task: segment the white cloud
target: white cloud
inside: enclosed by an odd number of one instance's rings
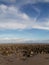
[[[46,20],[46,22],[35,22],[32,27],[33,28],[38,29],[49,30],[49,21]]]
[[[36,29],[34,28],[39,29],[49,30],[49,20],[45,20],[48,22],[42,22],[44,23],[39,22],[36,20],[38,16],[37,17],[33,19],[31,18],[25,13],[19,12],[21,11],[17,8],[13,6],[7,6],[2,4],[1,6],[0,4],[0,29],[21,29],[19,30],[26,29],[31,29],[29,28],[33,29],[32,28]],[[39,10],[35,8],[38,12]]]
[[[12,17],[11,15],[13,15],[13,17],[25,19],[26,19],[30,18],[24,13],[21,13],[18,8],[17,8],[13,6],[9,6],[9,7],[5,5],[1,4],[3,5],[0,5],[0,13],[1,15],[0,16],[4,17],[8,17],[8,15]]]
[[[26,43],[29,42],[30,43],[32,41],[33,42],[33,39],[25,39],[25,38],[8,38],[8,37],[0,38],[0,43]],[[30,42],[29,41],[30,41]]]
[[[16,7],[12,6],[9,7],[5,5],[0,5],[1,14],[0,17],[0,28],[5,29],[23,29],[27,28],[29,23],[30,23],[29,20],[31,21],[29,17],[29,16],[24,13],[21,13]]]
[[[0,30],[1,28],[4,29],[22,29],[26,28],[26,24],[25,26],[24,24],[13,21],[14,22],[5,22],[1,23],[0,21]]]
[[[49,30],[49,27],[39,26],[41,25],[36,25],[33,27],[32,28],[38,29]]]

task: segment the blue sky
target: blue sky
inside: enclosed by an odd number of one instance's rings
[[[18,39],[15,41],[19,40],[20,42],[24,41],[28,40],[26,41],[31,40],[31,41],[34,40],[32,41],[37,40],[41,40],[39,41],[45,40],[49,40],[49,0],[0,0],[0,39],[5,40],[9,39],[7,40],[11,39],[9,40]]]

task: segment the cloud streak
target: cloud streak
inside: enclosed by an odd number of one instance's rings
[[[4,38],[0,38],[0,43],[27,43],[27,42],[30,43],[31,42],[31,43],[33,43],[33,39],[25,39],[25,38],[8,38],[8,37],[5,38],[5,37]],[[30,42],[29,41],[30,41]],[[32,42],[31,41],[32,41]]]

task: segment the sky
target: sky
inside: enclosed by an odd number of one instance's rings
[[[49,41],[49,0],[0,0],[0,42],[5,42],[3,43],[8,42],[24,42],[31,41],[29,42],[36,41],[44,41],[42,40],[46,41],[44,40]]]

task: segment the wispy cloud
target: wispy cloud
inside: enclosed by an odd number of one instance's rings
[[[0,12],[1,10],[0,14],[1,12],[0,19],[0,28],[9,29],[23,29],[27,28],[30,23],[31,19],[30,18],[27,14],[23,13],[20,12],[16,7],[12,6],[9,7],[5,5],[0,5]],[[2,19],[3,19],[3,20],[2,21]]]
[[[46,25],[45,22],[41,23],[43,22],[38,22],[37,20],[38,14],[37,17],[33,18],[29,17],[26,13],[23,13],[19,10],[20,9],[14,6],[7,6],[2,4],[1,6],[0,4],[0,29],[22,29],[20,30],[25,29],[32,29],[32,28],[36,29],[40,29],[49,30],[49,20],[46,20]],[[39,9],[35,8],[35,9],[39,14],[40,10]]]
[[[25,39],[25,38],[9,38],[7,37],[6,38],[4,37],[4,38],[0,38],[0,43],[26,43],[29,42],[30,43],[31,42],[32,43],[33,42],[33,39]],[[31,42],[32,41],[32,42]]]
[[[20,38],[11,38],[5,37],[7,38],[3,37],[5,38],[0,38],[0,44],[3,43],[7,44],[8,43],[49,43],[49,40],[36,40],[32,39]]]
[[[49,0],[0,0],[1,3],[7,3],[9,5],[14,5],[21,6],[27,4],[32,3],[32,4],[40,2],[44,2],[48,3],[49,1]]]

